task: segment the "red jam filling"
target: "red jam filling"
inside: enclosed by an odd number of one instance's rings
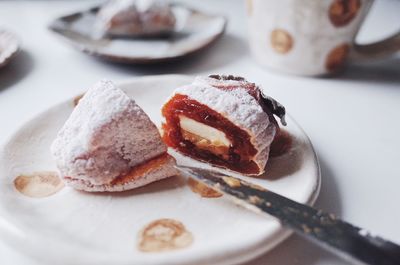
[[[251,160],[257,152],[250,140],[251,138],[247,132],[239,128],[219,113],[202,104],[183,95],[177,94],[163,106],[162,113],[166,120],[163,126],[163,140],[169,146],[190,157],[221,167],[226,168],[245,174],[259,174],[261,170],[255,162]],[[199,148],[193,143],[182,136],[182,131],[180,125],[179,114],[212,127],[225,133],[226,137],[230,140],[231,145],[225,155],[216,154],[208,150]]]

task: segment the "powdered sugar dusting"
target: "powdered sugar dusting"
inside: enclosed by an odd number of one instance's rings
[[[233,123],[249,133],[252,142],[254,146],[258,151],[254,159],[260,168],[264,168],[268,159],[268,151],[276,132],[276,125],[270,122],[269,118],[255,98],[249,94],[244,87],[247,83],[246,81],[228,80],[219,80],[207,77],[197,77],[192,84],[181,87],[175,90],[175,94],[185,95],[205,105],[221,114]],[[216,87],[233,87],[238,88],[228,91]]]
[[[121,90],[110,81],[103,80],[91,88],[80,101],[73,111],[71,115],[59,132],[51,147],[52,153],[56,161],[61,176],[89,182],[95,185],[103,185],[109,183],[116,177],[126,173],[133,167],[167,151],[166,147],[161,138],[157,129],[140,107]]]
[[[150,35],[164,33],[172,31],[174,28],[176,20],[170,6],[167,1],[151,0],[112,0],[105,3],[100,9],[97,16],[97,22],[95,26],[96,32],[99,38],[103,34],[108,33],[114,35],[129,36]]]
[[[263,110],[256,100],[244,89],[237,89],[229,91],[225,91],[215,87],[208,81],[213,79],[207,78],[197,77],[193,83],[189,85],[176,89],[175,93],[189,96],[191,98],[205,105],[227,117],[232,122],[254,135],[260,134],[269,124],[268,115]],[[237,81],[223,81],[231,83],[237,84]],[[258,121],[264,121],[262,122],[256,122]]]

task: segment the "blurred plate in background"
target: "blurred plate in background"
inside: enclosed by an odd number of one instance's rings
[[[6,30],[2,29],[0,29],[0,67],[2,67],[9,63],[14,56],[18,53],[19,49],[19,42],[17,37],[12,33]]]
[[[76,48],[86,53],[108,60],[116,62],[127,63],[143,64],[166,61],[178,58],[194,53],[207,47],[221,36],[225,29],[227,21],[223,16],[213,15],[206,14],[189,8],[179,4],[174,4],[172,9],[176,18],[176,24],[174,33],[169,38],[150,38],[146,39],[134,38],[130,38],[112,39],[107,37],[101,38],[96,37],[94,31],[94,26],[96,22],[96,14],[100,7],[95,7],[88,10],[75,13],[58,18],[50,24],[49,28]]]

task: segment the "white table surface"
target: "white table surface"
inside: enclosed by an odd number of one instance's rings
[[[96,3],[92,1],[0,1],[0,25],[16,32],[23,42],[21,54],[8,66],[0,71],[0,145],[20,125],[36,114],[59,102],[85,91],[88,87],[101,78],[119,80],[137,76],[168,73],[191,74],[229,73],[241,75],[266,87],[270,94],[283,103],[291,114],[302,126],[310,137],[319,156],[322,169],[322,190],[316,205],[324,210],[332,212],[349,221],[371,230],[400,244],[400,168],[400,57],[367,65],[351,65],[344,74],[333,78],[307,78],[283,75],[270,72],[258,66],[249,55],[246,40],[246,27],[244,2],[236,0],[202,0],[189,3],[204,10],[226,14],[230,21],[226,35],[208,50],[196,56],[180,62],[155,66],[128,66],[106,63],[82,54],[63,43],[47,30],[46,26],[55,17]],[[249,264],[285,264],[346,264],[333,255],[296,236],[292,236],[278,247]],[[393,33],[400,28],[400,0],[380,0],[375,3],[358,39],[364,42],[372,41]],[[0,240],[0,264],[38,264],[9,247]]]

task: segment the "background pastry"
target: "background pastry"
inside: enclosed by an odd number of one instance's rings
[[[101,7],[98,13],[98,17],[97,30],[102,34],[106,34],[114,36],[134,37],[137,36],[156,36],[170,34],[174,29],[176,20],[170,6],[166,1],[146,0],[111,0]]]

